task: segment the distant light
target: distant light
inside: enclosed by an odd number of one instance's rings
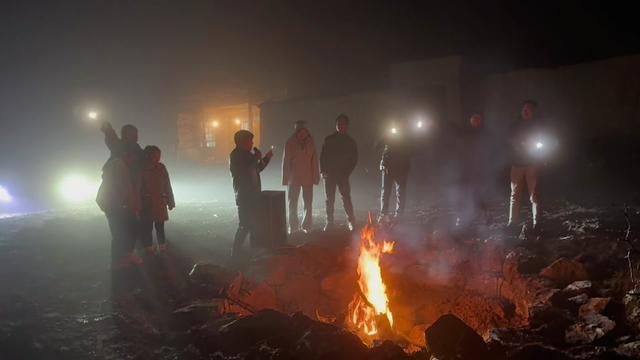
[[[398,130],[396,129],[398,128],[392,127],[390,131],[391,131],[392,134],[397,134]]]
[[[537,149],[542,149],[544,146],[545,145],[541,142],[537,142],[535,145]]]
[[[237,117],[234,121],[236,125],[240,126],[241,124],[241,120],[238,118]]]
[[[96,196],[96,188],[87,180],[85,176],[77,174],[71,174],[64,177],[59,187],[60,194],[64,200],[73,203],[78,203],[90,200]]]
[[[12,196],[6,188],[0,185],[0,203],[11,203],[13,200]]]
[[[98,113],[95,111],[89,111],[87,115],[90,120],[96,120],[98,117]]]
[[[423,121],[418,121],[416,125],[418,129],[419,128],[422,128],[424,125]]]
[[[211,125],[215,128],[218,128],[220,124],[219,123],[217,120],[213,120]]]

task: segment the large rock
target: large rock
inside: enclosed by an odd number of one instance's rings
[[[584,304],[579,308],[579,314],[581,317],[585,317],[589,315],[601,314],[605,309],[610,302],[612,298],[605,298],[598,297],[590,299]]]
[[[295,347],[295,359],[364,359],[368,349],[357,336],[341,328],[331,325],[315,321],[297,312],[292,318],[298,338]]]
[[[541,276],[551,280],[559,286],[564,287],[576,281],[587,280],[589,279],[587,271],[583,264],[577,261],[564,258],[560,258],[545,268],[540,273]]]
[[[570,344],[588,344],[603,337],[612,331],[616,327],[616,323],[603,315],[596,314],[594,315],[588,315],[579,322],[569,327],[565,333],[566,342]]]
[[[454,315],[448,314],[442,316],[431,326],[425,331],[425,337],[427,346],[434,356],[440,359],[480,360],[484,359],[488,359],[488,348],[484,341],[475,331]]]

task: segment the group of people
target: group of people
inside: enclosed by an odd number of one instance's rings
[[[357,224],[351,195],[350,176],[358,163],[358,150],[356,142],[349,134],[349,118],[342,113],[335,120],[335,132],[325,138],[318,157],[314,140],[304,121],[295,122],[293,135],[287,140],[282,159],[282,185],[287,187],[289,222],[289,232],[310,232],[313,224],[312,219],[313,188],[323,177],[326,197],[326,218],[325,231],[333,228],[336,189],[341,193],[349,230],[353,230]],[[503,149],[510,166],[510,200],[508,229],[518,229],[522,193],[527,187],[532,207],[533,229],[540,230],[540,212],[538,183],[542,161],[531,149],[544,146],[535,137],[542,127],[536,116],[538,105],[534,100],[528,100],[523,103],[518,120],[509,128],[507,148]],[[246,130],[239,130],[234,136],[236,147],[230,155],[230,167],[239,215],[239,225],[234,241],[232,256],[238,256],[247,237],[254,229],[253,221],[262,214],[257,214],[261,190],[260,174],[274,157],[272,150],[264,155],[253,145],[253,134]],[[380,213],[379,221],[387,221],[402,215],[406,207],[407,189],[412,157],[415,152],[415,143],[399,136],[388,136],[379,142],[378,147],[382,152],[380,163],[381,182]],[[469,156],[465,168],[463,186],[471,199],[471,212],[475,216],[486,213],[488,198],[486,187],[497,175],[488,169],[492,160],[487,149],[492,141],[485,130],[483,117],[478,113],[470,117],[470,136],[466,139]],[[298,212],[298,205],[301,191],[304,209],[301,224]],[[390,211],[390,200],[394,196],[396,201],[395,211]]]
[[[140,265],[144,260],[134,252],[137,242],[151,255],[167,250],[164,224],[168,219],[168,211],[176,206],[168,172],[161,160],[161,150],[155,145],[142,149],[138,143],[138,129],[132,125],[122,126],[120,138],[107,121],[101,127],[110,156],[103,168],[102,180],[96,200],[101,210],[105,213],[112,236],[112,261],[119,266]],[[356,142],[349,134],[349,118],[342,113],[335,120],[335,132],[325,138],[318,157],[313,137],[303,121],[296,121],[293,134],[287,141],[282,158],[282,184],[288,188],[289,232],[309,232],[312,228],[313,187],[323,178],[326,198],[326,231],[335,227],[334,214],[336,190],[340,192],[350,231],[356,227],[356,220],[351,193],[350,177],[358,162],[358,148]],[[260,218],[261,186],[260,174],[272,160],[273,150],[263,154],[253,144],[254,135],[248,130],[240,130],[234,134],[235,147],[230,156],[230,166],[239,220],[232,251],[233,258],[239,256],[246,238],[256,230],[256,220]],[[540,220],[539,192],[540,158],[531,154],[531,141],[541,127],[536,118],[537,102],[529,100],[524,102],[519,119],[510,129],[507,153],[510,161],[510,174],[511,184],[508,228],[515,229],[519,222],[522,192],[527,187],[532,205],[533,229],[539,228]],[[385,221],[402,215],[406,206],[407,188],[414,143],[397,136],[389,136],[380,141],[378,147],[382,152],[380,167],[382,188],[380,198],[380,221]],[[470,158],[466,170],[464,186],[472,199],[473,214],[486,211],[486,196],[483,188],[492,174],[487,177],[486,164],[492,160],[478,158],[486,153],[487,139],[482,116],[475,115],[470,118],[471,136],[467,141]],[[304,209],[301,224],[297,213],[301,192]],[[396,201],[395,211],[390,211],[390,198],[395,195]],[[153,231],[155,227],[158,246],[153,245]],[[543,147],[538,141],[534,146]]]
[[[101,210],[105,213],[112,236],[112,263],[117,267],[125,267],[142,264],[143,259],[133,251],[139,242],[148,255],[163,252],[167,248],[164,225],[168,218],[168,210],[175,208],[175,201],[168,172],[164,164],[160,163],[161,151],[157,146],[150,145],[142,149],[138,143],[138,129],[132,125],[122,126],[120,138],[108,122],[104,122],[101,127],[110,156],[102,169],[102,182],[98,191],[96,201]],[[157,246],[153,244],[153,231],[155,227]]]

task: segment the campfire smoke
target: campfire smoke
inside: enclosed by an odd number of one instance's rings
[[[358,279],[358,290],[349,305],[348,310],[347,325],[358,333],[367,343],[374,337],[381,337],[385,331],[389,331],[393,326],[393,316],[389,306],[389,300],[387,295],[386,286],[382,278],[380,264],[381,254],[392,253],[395,242],[377,241],[375,227],[369,222],[362,231],[361,236],[357,269]]]

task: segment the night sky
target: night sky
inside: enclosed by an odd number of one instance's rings
[[[99,133],[83,122],[81,116],[88,105],[95,104],[108,111],[115,124],[130,122],[140,126],[142,143],[171,144],[174,138],[174,123],[181,97],[230,86],[268,89],[286,86],[304,92],[343,92],[366,87],[391,63],[460,53],[480,72],[503,71],[528,66],[552,66],[640,52],[640,40],[635,12],[604,1],[494,1],[150,1],[2,1],[0,5],[0,122],[0,173],[29,168],[41,169],[76,163],[85,164],[106,157]]]

